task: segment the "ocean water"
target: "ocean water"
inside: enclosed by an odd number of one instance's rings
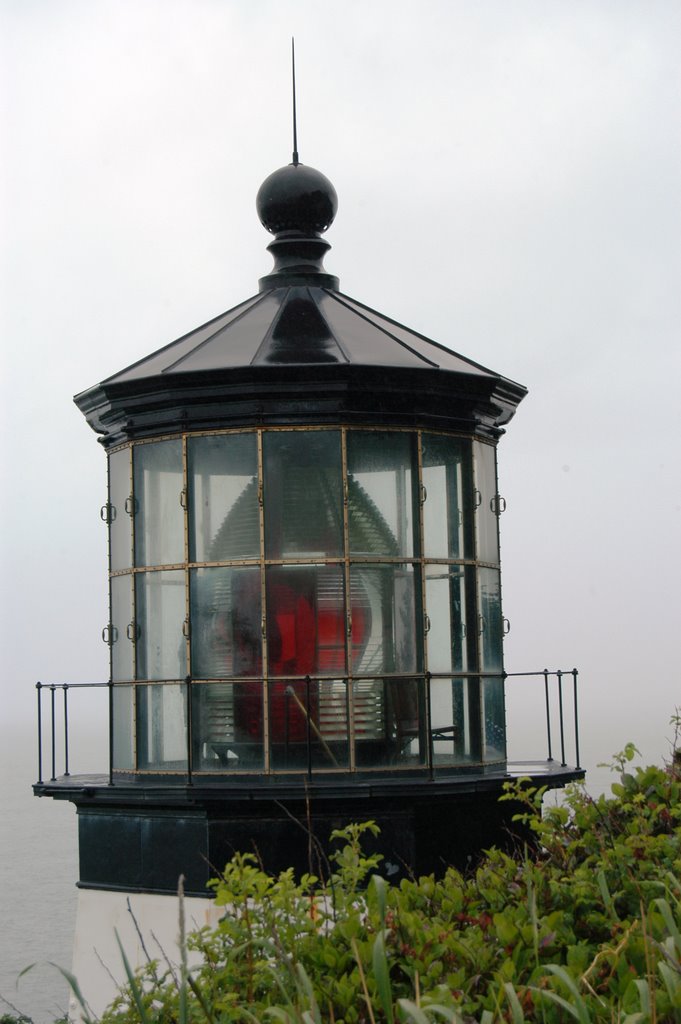
[[[0,1011],[9,1013],[12,1008],[32,1018],[36,1024],[48,1024],[65,1012],[68,1002],[68,985],[51,962],[70,968],[77,899],[75,884],[78,872],[76,813],[71,803],[34,798],[31,788],[37,777],[36,742],[31,730],[27,728],[17,732],[0,734],[0,767],[2,783],[0,803]],[[32,963],[37,965],[21,977],[21,972]]]

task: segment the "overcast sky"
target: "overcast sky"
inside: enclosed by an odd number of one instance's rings
[[[2,549],[3,569],[1,711],[6,726],[32,719],[35,680],[105,680],[109,668],[100,632],[107,619],[105,530],[98,513],[105,498],[105,457],[71,397],[253,294],[272,265],[253,202],[262,179],[290,159],[289,37],[296,35],[300,159],[328,174],[340,197],[326,265],[344,292],[530,388],[499,448],[500,489],[509,506],[501,521],[504,612],[513,625],[505,648],[507,671],[579,667],[585,761],[592,766],[632,739],[654,759],[668,752],[669,718],[681,700],[681,425],[679,324],[681,320],[681,3],[677,0],[423,0],[419,3],[282,0],[0,0],[2,88]],[[538,699],[536,733],[543,727]]]

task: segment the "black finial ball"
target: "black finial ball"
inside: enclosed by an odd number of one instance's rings
[[[264,227],[272,234],[290,231],[300,232],[306,235],[317,235],[326,231],[333,221],[337,210],[338,202],[335,188],[325,175],[311,167],[301,164],[290,164],[277,170],[267,177],[259,189],[256,199],[256,206],[259,218]]]

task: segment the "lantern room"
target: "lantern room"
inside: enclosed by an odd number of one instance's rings
[[[114,704],[115,772],[173,772],[201,774],[380,773],[502,766],[505,760],[502,642],[495,452],[491,442],[431,430],[308,424],[199,431],[117,446],[109,455],[109,501],[103,510],[111,535],[111,622],[105,631],[111,652]],[[191,717],[191,749],[186,734]]]
[[[337,194],[327,177],[295,160],[265,179],[256,204],[274,262],[254,297],[75,397],[107,453],[109,494],[100,511],[109,536],[110,617],[102,632],[111,660],[108,680],[109,774],[85,777],[55,770],[55,688],[52,683],[52,778],[39,777],[35,793],[73,801],[78,809],[81,888],[84,920],[103,913],[94,893],[174,894],[181,873],[188,895],[206,898],[206,883],[236,850],[256,850],[265,868],[309,870],[312,847],[322,856],[331,831],[351,821],[375,819],[390,873],[434,871],[466,860],[485,847],[508,841],[514,807],[497,801],[507,780],[522,773],[554,788],[584,773],[565,758],[562,677],[550,712],[549,672],[544,671],[548,757],[514,766],[507,757],[504,637],[498,522],[505,505],[497,484],[497,444],[524,394],[524,387],[430,340],[346,295],[322,264],[329,245],[322,236],[336,216]],[[559,707],[561,758],[553,758],[550,734]]]

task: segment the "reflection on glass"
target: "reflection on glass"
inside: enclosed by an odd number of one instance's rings
[[[226,561],[232,559],[258,557],[260,549],[258,492],[257,442],[255,433],[245,433],[192,438],[188,440],[188,464],[190,527],[190,561]]]
[[[186,647],[183,631],[185,616],[185,591],[184,572],[180,570],[140,573],[136,575],[137,671],[137,679],[180,679],[186,677]]]
[[[500,574],[498,570],[490,569],[479,569],[479,624],[481,655],[481,667],[483,671],[501,672],[503,667],[503,625],[501,609]]]
[[[346,623],[343,574],[340,566],[303,566],[269,566],[266,573],[268,666],[270,676],[298,676],[342,673],[346,671]]]
[[[506,752],[505,710],[504,705],[504,686],[503,679],[499,677],[483,679],[484,750],[483,756],[486,763],[505,760]]]
[[[348,749],[347,686],[342,680],[309,680],[270,684],[270,750],[272,767],[276,769],[293,769],[330,770],[348,767]]]
[[[135,688],[131,686],[115,686],[112,693],[113,701],[113,767],[118,770],[134,770],[134,700]]]
[[[171,771],[186,771],[187,763],[186,708],[186,686],[182,684],[137,686],[138,745],[141,768]]]
[[[126,448],[113,453],[109,457],[109,489],[110,519],[109,528],[110,550],[110,566],[112,571],[128,568],[132,566],[132,521],[130,513],[132,506],[130,501],[131,491],[131,481],[130,448]]]
[[[458,565],[437,564],[426,566],[426,604],[429,628],[427,635],[428,667],[431,672],[461,672],[475,666],[475,631],[469,628],[470,619],[475,615],[474,592],[474,568]]]
[[[425,500],[423,506],[424,528],[424,552],[426,557],[462,559],[473,557],[471,451],[470,442],[466,439],[436,435],[424,434],[422,441],[422,468]]]
[[[411,556],[414,551],[414,537],[415,507],[412,435],[406,433],[355,431],[347,434],[348,486],[348,510],[350,553],[356,555],[386,555]]]
[[[192,676],[199,679],[222,678],[234,676],[260,676],[262,672],[262,622],[260,588],[260,573],[258,568],[208,567],[192,571],[190,576],[191,600]]]
[[[354,609],[355,594],[362,594],[362,614],[358,615],[353,609],[352,632],[353,672],[357,675],[415,672],[419,670],[421,658],[417,643],[415,610],[414,574],[412,565],[398,564],[352,565],[350,573]]]
[[[356,762],[359,768],[372,768],[393,765],[413,766],[417,767],[425,764],[427,747],[425,734],[423,705],[424,701],[422,680],[392,679],[372,680],[372,697],[376,703],[370,727],[360,731],[356,730]],[[374,723],[378,718],[379,707],[384,734],[379,735]],[[355,704],[359,703],[361,692],[355,691]],[[354,687],[362,685],[358,681]]]
[[[111,657],[112,680],[134,680],[134,632],[132,595],[133,575],[123,575],[111,578],[111,619],[113,630],[112,636]]]
[[[497,497],[496,453],[493,446],[476,441],[474,447],[476,487],[480,495],[480,503],[476,511],[477,535],[477,557],[482,561],[498,563],[499,559],[498,518],[494,510]]]
[[[197,729],[194,758],[198,770],[263,770],[263,689],[261,680],[248,682],[199,684],[193,687],[193,720]]]
[[[301,557],[333,557],[341,554],[343,532],[340,435],[339,431],[305,432],[284,431],[264,434],[263,441],[265,537],[265,553],[267,558]]]
[[[480,690],[478,678],[462,678],[450,679],[432,679],[430,684],[431,714],[431,726],[433,761],[434,768],[478,763],[482,760],[480,702]]]
[[[180,440],[172,440],[134,446],[135,559],[135,564],[139,566],[181,563],[184,557],[184,513],[181,503],[183,484],[182,448]]]

